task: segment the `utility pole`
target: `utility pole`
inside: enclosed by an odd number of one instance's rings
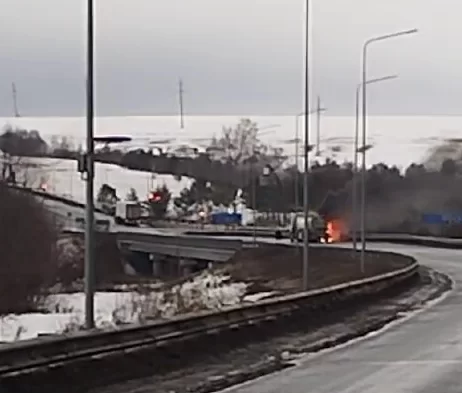
[[[317,97],[317,105],[315,110],[316,114],[316,118],[317,122],[316,127],[317,127],[316,132],[316,151],[315,155],[317,156],[321,156],[320,147],[321,127],[321,112],[323,112],[327,110],[326,108],[322,108],[321,105],[321,100],[319,94]]]
[[[183,87],[183,83],[181,77],[179,80],[179,101],[180,119],[180,128],[183,129],[184,129],[184,121],[183,102],[183,94],[184,92]]]
[[[13,106],[14,116],[18,118],[20,117],[20,114],[18,109],[17,100],[17,91],[15,83],[13,81],[12,86],[12,90]]]

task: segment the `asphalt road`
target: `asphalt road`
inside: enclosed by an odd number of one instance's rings
[[[455,250],[445,250],[408,246],[381,244],[374,244],[371,249],[391,250],[414,255],[421,263],[451,275],[456,283],[456,289],[439,303],[377,335],[358,341],[339,349],[307,357],[299,362],[298,366],[227,390],[227,392],[244,393],[409,393],[462,393],[462,291],[457,284],[462,283],[462,252]]]

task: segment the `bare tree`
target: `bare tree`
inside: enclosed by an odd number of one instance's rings
[[[271,165],[271,167],[276,168],[280,167],[287,159],[282,148],[275,148],[262,142],[258,137],[259,129],[257,123],[247,118],[243,118],[235,127],[223,127],[221,138],[214,137],[211,142],[210,150],[214,150],[221,151],[225,161],[230,163],[235,166],[245,165],[251,162],[255,163],[259,166]]]
[[[135,189],[131,187],[126,197],[127,202],[128,201],[132,201],[135,202],[139,201],[139,198]]]
[[[219,139],[215,138],[212,140],[211,147],[222,150],[227,160],[234,165],[237,165],[242,163],[249,158],[253,156],[260,144],[258,137],[258,128],[257,123],[253,122],[249,119],[243,119],[234,127],[223,127],[222,131],[222,135]]]

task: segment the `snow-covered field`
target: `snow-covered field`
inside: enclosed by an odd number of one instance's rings
[[[77,165],[76,161],[69,160],[28,158],[22,158],[19,166],[28,168],[21,170],[18,174],[18,180],[23,182],[23,177],[27,176],[29,186],[38,187],[46,183],[48,193],[69,197],[74,200],[81,202],[85,202],[85,181],[80,178],[80,174],[77,171]],[[115,188],[120,198],[124,200],[131,187],[135,189],[140,199],[146,198],[149,192],[165,183],[174,197],[178,196],[182,189],[189,187],[192,181],[191,179],[184,177],[179,181],[175,180],[173,176],[169,175],[154,175],[146,172],[129,170],[116,165],[97,163],[95,165],[95,194],[97,193],[102,184],[106,183]],[[34,168],[28,164],[38,165]]]
[[[374,146],[367,154],[368,165],[383,162],[396,165],[402,170],[413,162],[420,163],[426,161],[431,151],[437,147],[447,144],[451,139],[458,139],[462,125],[462,117],[390,117],[377,117],[371,116],[368,121],[368,142]],[[177,117],[104,117],[96,119],[96,135],[131,135],[133,142],[119,146],[126,148],[157,146],[174,148],[186,144],[190,146],[207,146],[214,135],[219,136],[223,126],[234,126],[241,117],[204,116],[191,116],[187,118],[185,130],[179,129]],[[114,165],[96,163],[96,192],[103,183],[107,183],[116,188],[120,198],[124,198],[132,186],[141,198],[158,185],[166,184],[174,196],[178,195],[182,189],[189,186],[192,180],[187,178],[176,181],[171,175],[152,175],[145,172],[128,170]],[[84,181],[80,179],[76,162],[66,160],[36,159],[32,161],[40,164],[40,168],[28,170],[29,183],[38,186],[46,182],[49,192],[70,197],[78,201],[84,201]],[[324,116],[322,120],[321,139],[321,156],[311,158],[323,161],[327,158],[335,159],[339,162],[351,161],[352,154],[354,118],[350,117],[336,117]],[[54,137],[68,137],[76,145],[84,141],[85,127],[84,118],[72,118],[0,118],[0,124],[29,129],[37,129],[48,143]],[[265,142],[277,147],[282,147],[292,161],[294,156],[295,116],[256,116],[251,118],[262,128],[261,139]],[[462,155],[462,143],[452,143],[452,148],[443,152],[445,156]],[[299,135],[302,135],[303,119],[299,118]]]
[[[226,276],[214,275],[206,272],[191,281],[162,292],[156,291],[139,293],[135,292],[97,293],[95,297],[95,311],[96,325],[101,328],[112,327],[125,323],[139,323],[144,321],[146,317],[169,318],[176,315],[202,310],[218,310],[225,306],[234,305],[244,302],[256,301],[272,294],[268,293],[256,294],[245,296],[247,285],[243,283],[229,283]],[[45,302],[46,313],[40,313],[4,316],[0,321],[0,341],[13,341],[33,338],[41,334],[52,334],[75,330],[84,325],[84,295],[80,293],[51,295]]]
[[[454,116],[436,116],[432,117],[414,116],[403,117],[385,116],[368,116],[368,134],[367,143],[373,145],[367,156],[367,165],[382,162],[396,165],[402,169],[413,162],[422,162],[430,149],[445,143],[448,139],[459,138],[462,128],[462,117]],[[183,144],[206,147],[214,135],[220,136],[222,127],[236,125],[242,116],[186,116],[184,129],[180,129],[178,118],[174,116],[154,116],[152,117],[100,117],[95,120],[95,134],[99,136],[106,135],[128,135],[134,139],[126,147],[141,147],[156,146],[173,148]],[[347,116],[323,116],[321,123],[321,160],[327,157],[334,158],[341,162],[345,160],[351,161],[353,150],[354,118]],[[75,145],[84,142],[85,130],[85,119],[72,117],[62,118],[0,118],[0,125],[9,125],[38,130],[49,143],[53,136],[58,137],[66,136],[72,139]],[[294,155],[294,145],[296,116],[245,116],[257,122],[262,131],[260,136],[263,141],[277,147],[283,147],[288,155]],[[303,134],[303,119],[299,118],[299,136]],[[315,127],[312,127],[311,143],[315,141]]]

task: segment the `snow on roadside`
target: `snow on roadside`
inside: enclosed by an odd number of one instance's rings
[[[246,295],[243,299],[244,302],[248,302],[250,303],[257,302],[261,300],[269,298],[274,296],[277,295],[277,292],[260,292],[258,293]]]
[[[195,312],[203,310],[218,310],[226,306],[236,305],[244,302],[247,288],[247,284],[229,282],[229,277],[205,272],[190,281],[175,286],[165,291],[149,291],[145,293],[135,292],[106,292],[96,293],[95,300],[95,321],[98,328],[112,327],[126,323],[143,323],[148,318],[170,318],[176,315]],[[45,307],[49,313],[35,313],[19,315],[10,315],[0,319],[0,341],[8,342],[36,337],[40,334],[57,334],[80,329],[84,322],[84,293],[79,293],[50,295],[45,303]]]

